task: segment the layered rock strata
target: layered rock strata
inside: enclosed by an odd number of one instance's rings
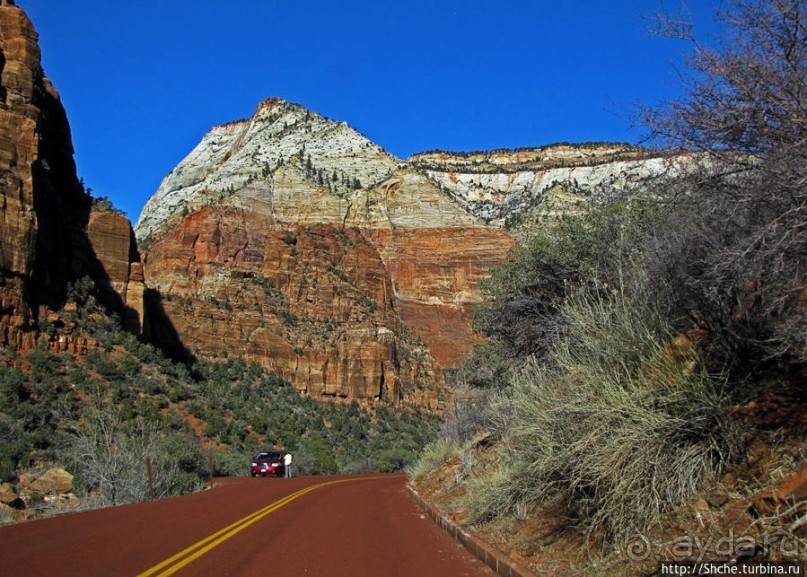
[[[403,163],[347,126],[277,98],[261,102],[252,118],[215,127],[167,177],[144,209],[135,231],[150,249],[145,272],[165,301],[163,323],[155,322],[178,345],[183,338],[190,354],[210,355],[233,349],[288,376],[299,389],[318,395],[338,393],[353,398],[388,398],[390,370],[402,392],[442,386],[438,369],[455,368],[479,340],[471,328],[471,309],[480,299],[480,283],[516,243],[550,220],[616,194],[634,192],[662,174],[680,169],[680,162],[640,148],[617,144],[555,145],[542,148],[462,154],[438,152],[420,154]],[[256,316],[245,300],[242,312],[222,310],[223,295],[230,306],[250,290],[253,279],[269,280],[286,298],[282,310],[278,301]],[[200,270],[200,255],[232,253],[230,234],[239,239],[241,267],[249,269],[249,277]],[[428,347],[428,357],[419,370],[406,372],[389,359],[413,348],[407,332]],[[304,236],[314,231],[328,238],[328,249],[302,242],[278,260],[265,252],[270,245],[277,254],[283,236]],[[362,321],[347,313],[339,296],[348,293],[372,303],[375,311]],[[342,338],[317,345],[318,324],[327,318],[338,324]],[[377,281],[377,285],[355,278],[355,270],[345,268],[345,261],[358,259]],[[331,313],[326,317],[294,296],[305,294]],[[324,275],[319,253],[342,255],[329,265],[330,276]],[[333,371],[347,358],[357,359],[361,369]],[[310,281],[300,270],[314,271],[319,290],[311,296]],[[294,330],[284,325],[284,310],[301,320]],[[193,301],[193,307],[170,304],[173,297]],[[236,257],[229,256],[218,266],[227,271]],[[259,231],[246,243],[241,229]],[[363,322],[384,328],[383,339]],[[215,292],[216,303],[198,307]],[[271,326],[272,342],[261,336]],[[196,280],[185,284],[183,274]]]
[[[534,230],[563,215],[579,211],[592,204],[623,193],[636,193],[663,175],[675,176],[685,169],[681,157],[668,157],[651,150],[625,144],[609,143],[559,144],[536,148],[467,153],[456,153],[437,151],[414,155],[409,161],[413,167],[430,178],[459,204],[491,226],[504,228],[519,239],[527,238]]]
[[[222,349],[241,350],[246,356],[289,377],[297,388],[315,395],[343,395],[350,398],[397,400],[419,395],[435,407],[443,397],[441,368],[455,367],[476,341],[470,327],[470,306],[478,300],[477,283],[513,246],[507,233],[486,227],[455,203],[431,181],[342,123],[325,119],[297,105],[274,98],[261,103],[252,119],[213,128],[164,182],[146,206],[135,230],[150,248],[146,262],[146,276],[163,297],[165,318],[193,355],[221,354]],[[211,289],[194,281],[185,286],[180,277],[211,279],[210,273],[187,268],[186,253],[193,247],[198,254],[227,254],[232,235],[239,239],[241,266],[248,269],[250,277],[219,275],[216,312],[199,314],[197,301],[205,301]],[[250,304],[237,313],[234,298],[255,292],[249,287],[257,280],[271,283],[284,299],[262,307],[258,316]],[[175,298],[194,300],[194,306],[183,309],[170,303]],[[238,231],[221,227],[232,218],[240,219]],[[322,341],[322,322],[337,328]],[[312,234],[328,247],[301,240]],[[296,327],[289,328],[286,310],[297,318]],[[244,231],[256,231],[249,242],[243,242]],[[205,234],[187,232],[205,224]],[[289,249],[283,238],[299,238]],[[233,312],[222,306],[224,294]]]
[[[173,351],[213,357],[235,356],[258,362],[290,380],[299,391],[316,397],[397,402],[437,409],[445,402],[445,391],[435,384],[436,369],[425,348],[408,335],[396,313],[393,288],[378,250],[354,228],[323,224],[278,223],[269,216],[231,206],[208,206],[181,219],[148,253],[146,263],[150,284],[159,294],[159,302],[149,306],[163,316],[164,322],[151,322],[151,337]]]

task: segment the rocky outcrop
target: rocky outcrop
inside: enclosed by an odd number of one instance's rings
[[[16,347],[30,345],[33,338],[31,330],[38,314],[38,307],[58,300],[58,287],[69,275],[72,248],[82,240],[74,232],[81,227],[82,211],[89,211],[89,204],[75,176],[75,167],[71,173],[72,153],[64,114],[55,91],[42,72],[36,34],[24,11],[5,2],[0,8],[0,194],[2,198],[0,205],[0,299],[0,342]],[[56,182],[64,181],[65,202],[56,191]],[[48,224],[55,228],[50,235],[39,233]],[[50,258],[36,258],[40,251]],[[59,242],[50,243],[60,236]]]
[[[513,245],[512,239],[502,231],[482,226],[406,229],[379,229],[368,232],[382,252],[393,284],[396,308],[408,327],[427,345],[430,353],[442,368],[456,368],[480,340],[471,327],[472,307],[481,301],[479,281],[488,276],[492,267],[502,262]]]
[[[236,356],[257,362],[289,379],[299,391],[313,396],[340,399],[399,401],[436,409],[446,400],[440,386],[417,387],[418,382],[435,381],[436,369],[425,350],[408,335],[396,313],[392,285],[378,250],[354,228],[324,223],[313,225],[274,222],[268,215],[229,206],[208,206],[181,219],[149,252],[145,262],[151,287],[159,300],[148,307],[164,318],[150,322],[150,337],[178,354],[188,353],[210,357]]]
[[[72,492],[73,488],[73,475],[62,468],[53,468],[40,475],[27,474],[21,476],[19,483],[22,495],[53,495],[66,494]]]
[[[27,473],[21,475],[16,487],[10,483],[1,483],[0,488],[0,522],[11,520],[18,522],[69,510],[75,510],[80,503],[78,498],[73,494],[73,475],[61,468],[56,467],[48,470],[41,474]],[[29,507],[32,503],[37,503],[36,507]]]
[[[554,145],[541,148],[461,154],[440,152],[419,154],[404,163],[347,126],[279,99],[262,101],[251,119],[214,127],[164,181],[144,209],[136,227],[138,237],[151,247],[146,264],[147,276],[162,296],[164,316],[153,328],[186,345],[188,354],[207,356],[233,350],[287,375],[298,388],[322,396],[337,390],[352,398],[384,398],[391,373],[405,391],[436,386],[440,375],[430,367],[455,368],[479,340],[471,326],[471,308],[480,301],[480,283],[518,241],[549,221],[616,194],[639,189],[662,174],[681,170],[680,158],[667,158],[641,148],[620,144]],[[254,279],[270,280],[285,297],[284,306],[301,321],[292,332],[273,312],[254,315],[255,306],[241,299],[241,309],[227,309],[249,292]],[[413,373],[401,372],[392,359],[412,347],[402,339],[407,330],[428,348],[429,361]],[[283,250],[283,236],[299,238],[314,231],[328,238],[328,246],[314,249],[332,256],[329,270],[338,282],[322,274],[321,255],[307,252],[316,245],[304,242]],[[343,294],[373,302],[372,328],[345,313]],[[357,259],[374,274],[376,285],[360,282],[344,265]],[[340,340],[319,341],[319,324],[328,318],[338,326]],[[310,282],[300,270],[315,271],[318,290],[312,295]],[[304,304],[300,294],[328,311],[327,315]],[[233,277],[235,259],[250,273]],[[194,304],[183,307],[171,303],[173,298]],[[205,259],[217,262],[215,275]],[[247,243],[243,231],[255,231]],[[383,340],[374,327],[384,327]]]
[[[124,325],[127,330],[138,335],[142,333],[144,314],[144,299],[145,287],[143,267],[131,223],[126,217],[111,210],[93,210],[88,223],[87,230],[92,252],[100,265],[94,273],[100,292],[100,298],[109,310],[122,312]]]
[[[311,223],[324,222],[340,212],[339,206],[348,202],[352,191],[373,185],[393,172],[402,162],[365,138],[345,123],[327,119],[300,106],[277,98],[271,98],[261,102],[252,118],[213,127],[193,150],[164,180],[158,190],[145,206],[136,226],[137,238],[148,245],[151,237],[175,214],[192,211],[237,195],[244,201],[270,204],[257,210],[276,210],[282,220]],[[292,219],[282,217],[290,208]]]
[[[98,259],[88,236],[92,200],[77,177],[69,126],[57,92],[43,73],[36,33],[27,15],[10,1],[0,4],[0,223],[0,345],[23,350],[32,347],[38,337],[37,325],[63,306],[69,284],[86,275],[93,276],[103,293],[109,285],[121,281]]]

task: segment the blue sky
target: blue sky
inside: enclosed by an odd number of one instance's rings
[[[653,103],[679,95],[678,72],[689,47],[683,42],[649,35],[649,17],[663,8],[677,13],[681,0],[550,0],[333,0],[173,0],[134,2],[99,0],[18,0],[39,32],[45,72],[60,93],[71,124],[78,171],[96,195],[106,195],[134,221],[165,175],[189,152],[212,125],[249,117],[261,99],[275,95],[347,123],[403,159],[425,149],[470,150],[535,146],[560,141],[635,141],[640,134],[628,126],[635,101]],[[720,0],[688,0],[696,34],[705,39],[715,33],[714,10]]]

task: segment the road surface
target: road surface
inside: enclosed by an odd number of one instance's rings
[[[0,573],[11,576],[156,577],[202,575],[244,577],[275,575],[331,577],[489,577],[493,574],[424,516],[405,490],[405,477],[401,475],[306,477],[290,479],[258,478],[231,478],[218,480],[212,490],[188,496],[55,517],[0,528]]]

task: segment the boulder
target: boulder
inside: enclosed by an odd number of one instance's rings
[[[17,500],[18,496],[14,489],[13,485],[10,483],[2,483],[0,486],[0,503],[7,505],[9,505]]]
[[[27,489],[31,494],[52,495],[58,495],[71,493],[73,488],[73,475],[61,468],[52,468],[34,479],[28,484]]]

